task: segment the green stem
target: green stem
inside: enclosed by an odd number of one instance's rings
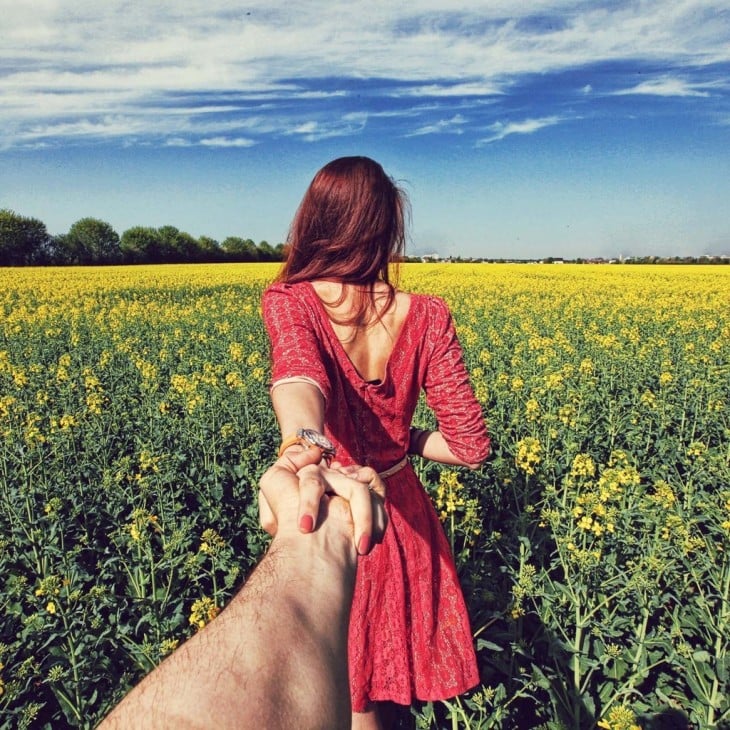
[[[74,695],[75,704],[73,704],[67,699],[69,706],[79,720],[81,719],[80,708],[82,704],[80,693],[81,684],[78,667],[75,654],[75,648],[64,607],[60,611],[62,621],[66,634],[66,644],[73,677]]]
[[[649,611],[647,606],[645,605],[642,609],[643,620],[639,628],[638,643],[636,653],[632,662],[632,678],[631,676],[629,687],[633,688],[635,683],[639,664],[644,649],[644,645],[649,618]]]
[[[452,557],[455,555],[454,550],[454,531],[455,527],[454,520],[454,515],[453,510],[450,514],[450,532],[449,537]]]
[[[726,652],[726,644],[725,637],[727,633],[725,630],[725,622],[730,594],[730,570],[726,570],[725,582],[722,597],[722,604],[719,617],[719,623],[714,650],[716,664],[724,663]],[[719,699],[719,680],[716,671],[712,685],[708,714],[708,724],[711,728],[715,722],[715,712],[714,708]]]
[[[573,647],[573,654],[572,658],[573,670],[573,684],[576,694],[574,701],[573,718],[575,728],[581,727],[581,704],[579,699],[580,693],[580,653],[582,648],[583,634],[583,625],[581,621],[580,610],[580,605],[576,605],[575,610],[575,617],[576,629]]]
[[[77,720],[81,721],[81,715],[78,709],[74,704],[67,694],[57,687],[54,687],[54,693],[61,698],[66,705],[74,714]]]
[[[153,552],[150,545],[147,550],[148,554],[150,570],[151,590],[151,599],[154,604],[156,597],[156,569]]]

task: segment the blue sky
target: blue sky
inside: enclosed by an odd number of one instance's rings
[[[413,209],[410,252],[502,257],[730,254],[730,3],[705,0],[586,1],[432,0],[347,2],[256,0],[240,4],[216,0],[143,3],[139,0],[0,0],[0,207],[43,220],[51,233],[62,233],[83,216],[109,221],[120,234],[131,225],[173,225],[194,235],[240,236],[277,243],[285,238],[289,222],[313,173],[330,159],[349,153],[375,157],[408,191]]]

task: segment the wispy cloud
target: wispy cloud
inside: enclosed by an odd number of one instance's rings
[[[256,144],[255,140],[244,138],[213,137],[211,138],[204,138],[199,141],[199,145],[210,147],[249,147]]]
[[[152,140],[164,145],[168,139],[245,139],[259,141],[255,134],[292,137],[307,141],[364,133],[379,113],[403,113],[415,103],[438,102],[432,115],[419,126],[417,134],[484,130],[485,116],[468,113],[469,108],[489,101],[494,126],[508,114],[510,99],[529,80],[588,68],[603,63],[625,68],[609,89],[586,77],[582,103],[596,103],[612,93],[705,98],[718,88],[700,76],[705,68],[727,76],[730,59],[730,36],[727,5],[720,0],[647,1],[640,3],[586,3],[579,0],[536,0],[528,5],[514,0],[455,0],[447,5],[436,0],[415,0],[407,4],[384,2],[338,4],[317,0],[296,7],[282,0],[251,0],[242,8],[232,8],[229,0],[170,0],[130,6],[127,0],[40,0],[31,4],[0,0],[3,34],[0,55],[0,147],[104,138]],[[524,112],[539,121],[558,114],[564,100],[557,91],[544,95]],[[257,116],[256,134],[210,129],[211,122],[246,124],[254,112]],[[643,67],[677,69],[673,74],[635,84],[631,73]],[[495,131],[493,138],[528,132],[508,125]],[[462,108],[466,122],[452,122]],[[197,106],[196,97],[203,95],[208,102]]]
[[[329,138],[347,136],[354,134],[362,130],[366,126],[368,117],[367,113],[353,113],[344,115],[338,119],[312,120],[299,124],[288,130],[286,134],[299,137],[307,142],[314,142]]]
[[[29,127],[19,134],[20,138],[27,141],[37,141],[42,139],[63,138],[77,138],[81,137],[95,139],[107,137],[121,137],[144,133],[148,130],[143,120],[136,120],[120,116],[109,116],[96,119],[81,119],[72,121],[33,125]]]
[[[711,92],[706,90],[717,86],[714,82],[695,83],[676,77],[662,77],[657,79],[647,80],[630,88],[614,91],[613,95],[648,95],[668,97],[709,97]]]
[[[477,145],[479,146],[501,140],[510,135],[519,134],[532,134],[546,127],[553,126],[561,121],[560,117],[552,116],[538,119],[527,119],[516,122],[496,122],[489,127],[490,136],[478,140]]]
[[[452,133],[453,134],[462,134],[464,125],[468,124],[468,120],[459,113],[448,119],[442,119],[430,124],[425,125],[408,134],[407,136],[418,136],[432,134]]]
[[[414,86],[409,88],[399,88],[396,93],[405,96],[414,96],[426,98],[431,97],[482,97],[504,94],[500,84],[496,83],[475,82],[455,83],[434,83]]]

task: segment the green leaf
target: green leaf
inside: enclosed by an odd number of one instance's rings
[[[505,648],[494,643],[484,639],[477,639],[476,645],[478,650],[485,649],[492,651],[502,652]]]

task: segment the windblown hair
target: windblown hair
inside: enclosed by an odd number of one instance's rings
[[[389,308],[396,294],[390,280],[389,265],[398,263],[405,251],[405,220],[408,210],[408,202],[405,194],[374,160],[360,156],[338,158],[325,165],[315,176],[305,194],[292,223],[286,245],[287,257],[277,280],[288,283],[325,279],[334,280],[353,287],[357,293],[353,314],[339,323],[363,327],[371,323]],[[378,280],[389,285],[385,305],[376,304],[374,286]]]

